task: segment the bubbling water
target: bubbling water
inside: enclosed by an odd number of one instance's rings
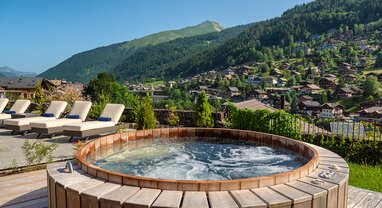
[[[157,139],[149,143],[142,141],[137,141],[130,143],[120,151],[104,158],[94,161],[95,165],[108,170],[124,173],[131,175],[155,178],[187,180],[225,180],[256,177],[269,175],[288,171],[300,167],[307,161],[299,155],[293,152],[284,149],[278,148],[237,143],[219,143],[201,139],[178,139],[173,141]]]

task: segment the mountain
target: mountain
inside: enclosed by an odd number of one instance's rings
[[[215,22],[209,21],[202,22],[204,23],[177,30],[164,31],[133,40],[114,44],[107,46],[96,48],[91,50],[76,54],[55,66],[40,74],[39,77],[42,77],[52,79],[65,79],[69,81],[86,83],[91,79],[95,77],[98,73],[111,70],[112,69],[123,60],[133,54],[140,49],[149,46],[151,46],[166,42],[179,38],[194,36],[223,30],[222,26]]]
[[[27,72],[17,71],[9,67],[5,66],[4,67],[0,67],[0,76],[3,77],[36,77],[37,74],[33,72]]]
[[[133,61],[124,61],[122,65],[116,67],[113,72],[120,80],[129,79],[132,70],[135,76],[144,79],[160,76],[166,79],[170,79],[180,76],[184,77],[207,71],[214,69],[220,69],[232,65],[237,65],[252,61],[271,61],[273,57],[272,51],[276,49],[280,51],[281,55],[286,54],[290,54],[296,42],[308,40],[311,34],[322,34],[333,28],[337,29],[342,25],[353,27],[357,24],[366,24],[380,19],[382,15],[382,1],[368,0],[317,0],[310,3],[299,5],[285,12],[279,17],[268,20],[255,23],[239,35],[221,44],[216,44],[191,56],[166,62],[161,62],[159,67],[154,66],[159,63],[154,62],[144,67],[151,68],[149,72],[143,69],[137,72]],[[144,53],[140,56],[147,58]]]
[[[119,81],[123,81],[127,80],[134,81],[144,81],[144,78],[151,77],[159,79],[163,79],[167,69],[173,67],[178,63],[180,63],[197,54],[201,51],[207,50],[209,48],[219,45],[236,36],[251,26],[249,25],[244,25],[228,28],[220,32],[216,32],[184,38],[180,38],[167,42],[153,46],[149,46],[142,49],[133,54],[124,60],[118,65],[112,71]]]

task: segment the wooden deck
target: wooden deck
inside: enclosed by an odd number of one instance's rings
[[[0,207],[33,207],[39,208],[42,207],[48,207],[46,172],[45,170],[36,171],[3,177],[0,177]],[[382,193],[375,192],[350,186],[349,188],[348,207],[351,208],[355,207],[372,208],[382,208]],[[208,205],[208,200],[216,200],[226,197],[218,195],[218,193],[211,192],[208,197],[203,196],[205,200],[199,200],[201,208],[203,203]],[[186,200],[190,196],[182,196],[186,199],[182,203],[197,203],[193,200]],[[172,195],[177,195],[180,193],[168,191],[165,194]],[[231,196],[235,196],[235,192],[231,192]],[[226,203],[235,203],[233,200]],[[158,203],[160,202],[159,198],[155,201]],[[141,199],[144,200],[151,200],[149,199]],[[255,203],[260,203],[260,201]]]

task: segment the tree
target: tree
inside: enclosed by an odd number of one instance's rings
[[[171,106],[170,108],[169,106],[169,111],[168,111],[169,113],[167,118],[167,122],[168,121],[170,125],[175,126],[177,126],[179,123],[179,117],[176,113],[176,108],[175,106]]]
[[[320,94],[320,103],[323,104],[328,102],[328,93],[324,91]]]
[[[287,87],[292,87],[296,85],[296,83],[297,83],[295,78],[293,77],[289,79],[286,84]]]
[[[375,65],[375,67],[381,67],[382,65],[382,51],[380,51],[377,55]]]
[[[365,81],[364,86],[364,96],[367,97],[371,96],[375,97],[379,95],[381,90],[381,85],[378,81],[378,79],[374,76],[368,76]]]
[[[150,94],[148,92],[144,98],[143,98],[141,102],[141,106],[139,112],[138,121],[139,129],[151,129],[156,127],[156,121],[154,113],[154,111]]]
[[[36,103],[36,110],[41,111],[43,110],[43,103],[45,102],[45,98],[42,90],[41,83],[39,80],[36,85],[36,90],[35,94],[34,99],[33,98],[35,105]]]
[[[212,117],[210,106],[205,92],[202,92],[198,97],[195,106],[195,112],[194,117],[195,121],[195,125],[199,127],[213,127],[214,125],[214,121]]]

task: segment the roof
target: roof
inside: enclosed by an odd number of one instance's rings
[[[307,87],[313,90],[319,90],[322,89],[318,86],[314,84],[308,84]]]
[[[350,88],[340,88],[338,89],[346,93],[353,93],[353,90]]]
[[[239,92],[238,88],[236,87],[229,87],[229,90],[232,92]]]
[[[48,82],[55,86],[60,86],[62,83],[62,81],[60,80],[47,80]]]
[[[43,79],[41,78],[23,77],[0,77],[0,87],[8,89],[25,89],[29,88],[30,89],[34,89],[39,81],[41,83]]]
[[[320,107],[323,108],[327,108],[331,109],[338,108],[342,108],[343,110],[344,106],[341,105],[336,103],[325,103]]]
[[[234,103],[234,104],[237,108],[242,109],[259,110],[264,109],[272,111],[275,111],[275,109],[262,103],[259,100],[255,99],[251,99],[253,100],[242,101],[244,102]]]
[[[376,112],[377,113],[382,113],[382,107],[369,107],[371,108],[367,108],[360,111],[358,112],[372,113]]]
[[[308,100],[300,102],[306,106],[317,107],[321,106],[319,102],[310,100]]]

